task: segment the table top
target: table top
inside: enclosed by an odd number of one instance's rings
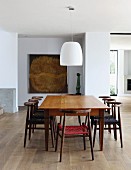
[[[40,106],[39,108],[44,109],[71,109],[69,110],[77,109],[81,110],[79,109],[109,109],[109,107],[108,107],[95,97],[94,96],[82,95],[83,96],[77,95],[55,95],[57,96],[51,95],[47,95],[47,96]]]

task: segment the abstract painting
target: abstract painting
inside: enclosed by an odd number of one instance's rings
[[[36,54],[29,54],[29,93],[67,93],[67,67],[65,66],[60,66],[60,55],[56,55]]]

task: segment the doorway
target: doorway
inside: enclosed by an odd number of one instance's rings
[[[118,50],[110,50],[110,95],[113,96],[117,96],[118,88]]]

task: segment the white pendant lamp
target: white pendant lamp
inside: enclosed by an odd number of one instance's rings
[[[77,66],[82,65],[82,50],[80,44],[77,42],[65,42],[62,46],[60,56],[60,65],[71,66]]]
[[[83,61],[82,50],[80,44],[78,42],[74,42],[73,39],[73,33],[72,35],[72,41],[68,42],[65,42],[62,46],[60,54],[60,65],[67,66],[81,66]],[[72,7],[68,7],[69,10],[74,10],[74,8]]]

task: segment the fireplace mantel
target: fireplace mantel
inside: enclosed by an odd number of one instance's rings
[[[129,94],[131,94],[131,75],[125,75],[124,78],[124,93]]]

